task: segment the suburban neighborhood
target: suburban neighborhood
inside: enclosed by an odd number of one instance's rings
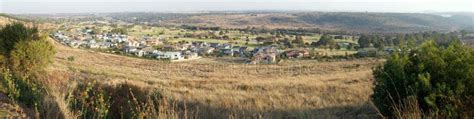
[[[280,33],[259,33],[254,31],[230,30],[201,29],[197,28],[186,29],[186,27],[180,28],[154,27],[148,28],[136,26],[129,28],[108,28],[111,26],[102,26],[103,28],[91,28],[78,25],[71,27],[72,25],[63,25],[63,27],[70,27],[72,28],[63,28],[51,33],[51,36],[58,42],[69,47],[89,49],[123,55],[153,59],[171,61],[185,61],[203,58],[204,57],[232,57],[245,58],[248,64],[271,64],[276,63],[282,59],[311,59],[323,57],[345,56],[345,57],[354,55],[363,56],[375,56],[374,52],[380,55],[387,54],[384,50],[379,50],[371,44],[366,48],[361,48],[355,49],[360,46],[353,40],[359,38],[359,36],[347,35],[323,35],[319,34],[302,36]],[[101,31],[96,29],[104,29],[104,27],[109,29]],[[389,46],[385,50],[391,50]]]

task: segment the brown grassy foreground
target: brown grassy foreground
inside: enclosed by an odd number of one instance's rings
[[[238,59],[230,58],[201,59],[195,61],[170,63],[161,61],[135,58],[95,52],[87,50],[73,49],[56,44],[58,51],[54,65],[49,69],[52,73],[49,84],[58,89],[56,93],[64,93],[70,84],[63,79],[77,80],[88,79],[96,79],[103,83],[114,84],[126,82],[145,87],[158,88],[171,102],[174,117],[187,118],[277,118],[363,118],[378,117],[377,112],[369,102],[369,97],[372,93],[372,67],[380,62],[372,59],[344,61],[322,62],[309,60],[287,61],[273,65],[248,65],[240,63]],[[65,102],[59,102],[60,107],[65,107]],[[74,60],[68,60],[68,57],[74,57]],[[71,113],[65,116],[75,116]]]

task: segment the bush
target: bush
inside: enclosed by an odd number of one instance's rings
[[[41,37],[37,28],[35,27],[27,27],[20,23],[16,23],[12,24],[8,24],[0,30],[0,64],[3,64],[2,69],[8,69],[9,71],[22,78],[27,77],[31,74],[42,70],[51,62],[53,57],[55,53],[54,46],[47,40],[45,36]]]
[[[128,34],[127,29],[123,28],[115,28],[111,30],[112,33],[121,34],[127,34],[127,32]]]
[[[55,53],[54,47],[49,41],[43,40],[34,40],[32,41],[21,41],[16,44],[10,55],[11,55],[10,59],[12,71],[13,71],[18,75],[25,77],[29,76],[33,73],[40,71],[50,64],[51,63]]]
[[[71,56],[67,57],[67,60],[73,62],[71,61],[75,61],[75,57],[74,56]]]
[[[0,73],[1,77],[0,78],[2,85],[3,89],[7,94],[10,99],[21,102],[27,106],[31,108],[35,108],[38,107],[42,100],[46,92],[44,88],[42,87],[41,83],[37,81],[32,79],[35,79],[32,77],[31,79],[22,77],[15,76],[10,73],[7,71],[1,71]]]
[[[6,65],[6,60],[5,56],[1,55],[0,56],[0,71],[3,67],[4,69]]]
[[[395,53],[381,66],[375,67],[374,72],[375,82],[374,93],[372,96],[373,101],[383,115],[391,117],[401,110],[408,110],[406,105],[410,98],[416,98],[415,102],[419,103],[418,106],[426,117],[436,116],[452,118],[469,117],[474,116],[472,107],[474,99],[474,50],[463,46],[458,42],[454,42],[450,45],[446,47],[439,46],[434,41],[428,41],[419,48],[415,48],[411,50],[405,50],[401,52]]]
[[[81,112],[82,116],[82,118],[105,118],[107,115],[109,110],[110,104],[109,105],[110,96],[107,95],[107,93],[102,91],[103,87],[100,85],[94,82],[90,82],[88,83],[79,85],[68,97],[69,97],[69,105],[72,110]]]
[[[38,29],[36,27],[30,28],[26,27],[24,24],[20,23],[14,23],[12,24],[8,24],[1,29],[0,32],[0,53],[5,56],[9,56],[10,52],[11,51],[12,51],[17,43],[21,41],[28,41],[41,39],[38,33]]]
[[[37,28],[35,27],[27,27],[19,22],[7,25],[0,30],[0,80],[6,94],[12,99],[22,103],[29,107],[34,107],[35,109],[42,104],[41,103],[46,92],[36,74],[40,74],[46,66],[50,63],[55,52],[54,47],[51,43],[46,40],[46,37],[41,37]]]
[[[162,96],[159,92],[146,90],[137,86],[126,83],[121,84],[114,86],[107,85],[103,84],[99,84],[94,82],[90,82],[85,84],[80,84],[70,95],[70,108],[75,111],[80,111],[83,118],[143,118],[157,115],[159,102],[161,102]]]

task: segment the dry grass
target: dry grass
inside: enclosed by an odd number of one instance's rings
[[[26,108],[26,107],[16,103],[9,98],[5,95],[1,93],[0,94],[0,118],[29,118],[34,117],[34,113],[33,110]]]
[[[5,17],[1,16],[0,17],[0,26],[2,26],[10,23],[17,22],[17,20]]]
[[[322,62],[306,60],[294,61],[287,61],[274,65],[248,65],[240,63],[235,58],[200,59],[196,61],[172,63],[121,56],[78,49],[73,49],[57,45],[58,51],[55,62],[50,71],[69,74],[70,79],[76,80],[87,79],[100,79],[102,83],[114,84],[126,81],[138,85],[146,87],[159,88],[168,99],[181,106],[173,108],[179,117],[187,116],[189,118],[195,117],[207,118],[211,117],[222,118],[260,117],[271,118],[295,117],[299,118],[312,117],[332,118],[349,117],[377,117],[376,111],[368,104],[369,97],[372,93],[372,84],[371,67],[380,62],[373,60],[361,60],[330,62]],[[66,59],[71,56],[75,57],[74,62]]]

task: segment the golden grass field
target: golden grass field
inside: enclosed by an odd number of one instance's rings
[[[272,65],[248,65],[243,63],[237,58],[207,58],[186,62],[169,62],[128,57],[79,49],[74,49],[56,44],[58,52],[53,65],[49,69],[52,74],[50,80],[63,80],[63,78],[73,80],[94,79],[107,84],[114,84],[126,82],[149,88],[155,88],[162,91],[166,98],[174,101],[178,106],[174,108],[181,118],[292,118],[369,118],[378,117],[378,113],[370,103],[369,97],[372,93],[372,67],[381,62],[373,59],[361,59],[346,61],[320,62],[313,60],[288,60]],[[74,57],[74,61],[70,61],[67,57]]]
[[[377,112],[370,102],[369,97],[372,93],[372,72],[371,68],[382,62],[374,59],[361,59],[342,61],[293,60],[288,60],[272,65],[247,65],[237,58],[207,58],[186,62],[168,62],[136,58],[79,49],[74,49],[56,44],[57,52],[53,65],[48,69],[47,84],[52,89],[49,93],[55,97],[47,100],[55,101],[59,106],[59,110],[52,108],[50,112],[59,111],[71,119],[78,115],[71,112],[67,109],[67,104],[62,98],[68,91],[68,87],[72,87],[76,80],[96,80],[110,85],[126,82],[151,89],[159,89],[174,106],[169,107],[176,114],[168,117],[176,118],[370,118],[379,117]],[[73,61],[68,60],[68,57],[74,57]]]

